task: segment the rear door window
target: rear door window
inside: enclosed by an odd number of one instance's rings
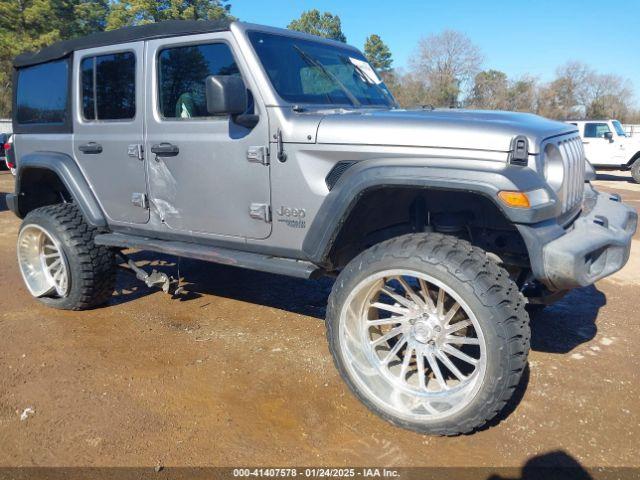
[[[81,63],[80,68],[82,99],[82,112],[85,120],[126,120],[135,118],[136,108],[136,86],[135,82],[136,64],[135,54],[131,52],[117,53],[84,58]]]
[[[51,62],[20,69],[18,73],[16,103],[17,108],[16,117],[18,123],[26,125],[62,125],[66,122],[68,111],[68,96],[69,62],[65,60]]]

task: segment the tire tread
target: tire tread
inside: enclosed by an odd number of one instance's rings
[[[506,271],[489,258],[483,250],[472,245],[468,241],[451,236],[437,233],[411,234],[394,238],[378,244],[362,253],[346,266],[333,286],[327,310],[327,336],[334,361],[343,378],[348,379],[346,372],[338,360],[335,329],[340,310],[339,301],[347,279],[385,259],[406,260],[412,258],[418,258],[427,269],[443,268],[469,288],[483,305],[494,312],[493,318],[502,341],[500,349],[507,349],[507,364],[502,366],[500,375],[496,378],[487,380],[496,384],[491,390],[492,394],[476,412],[458,424],[440,428],[424,427],[399,420],[380,411],[374,410],[389,421],[399,426],[423,433],[451,436],[473,432],[496,417],[512,396],[526,367],[530,341],[529,317],[525,309],[526,300]],[[360,400],[371,408],[371,404],[347,381],[352,390]]]
[[[95,244],[94,240],[99,231],[87,223],[79,207],[72,203],[61,203],[37,208],[29,213],[25,218],[23,224],[38,223],[38,217],[44,217],[54,224],[64,249],[75,258],[79,265],[79,275],[71,279],[72,287],[77,284],[80,289],[64,299],[46,299],[45,303],[52,307],[70,310],[82,310],[94,308],[107,302],[111,296],[115,287],[116,269],[114,252],[110,248]],[[69,300],[60,302],[55,300]]]

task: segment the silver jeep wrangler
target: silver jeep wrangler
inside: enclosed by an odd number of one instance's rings
[[[399,108],[386,86],[359,51],[347,45],[290,31],[241,23],[175,21],[122,29],[58,43],[36,53],[21,55],[14,61],[14,147],[18,167],[15,190],[7,204],[23,220],[18,239],[18,259],[24,282],[32,295],[50,307],[79,310],[107,303],[113,291],[117,264],[128,261],[121,251],[130,247],[304,278],[336,276],[326,312],[327,336],[337,369],[358,398],[380,416],[397,425],[425,433],[454,435],[480,428],[506,406],[526,366],[530,337],[528,307],[547,304],[573,288],[586,286],[620,269],[628,258],[638,215],[616,196],[598,193],[589,183],[593,176],[575,126],[520,113]],[[146,284],[168,286],[166,274],[147,273],[128,262]]]

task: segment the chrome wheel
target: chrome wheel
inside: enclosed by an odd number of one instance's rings
[[[57,297],[66,297],[69,290],[69,266],[58,241],[46,230],[41,226],[33,224],[28,224],[21,229],[18,239],[18,259],[21,272],[26,285],[32,295],[36,297],[52,296]]]
[[[424,273],[406,270],[388,270],[371,275],[357,285],[349,295],[340,314],[339,339],[344,362],[354,382],[368,399],[390,414],[412,422],[427,422],[447,417],[461,410],[473,400],[483,383],[487,364],[485,339],[477,319],[467,304],[457,293],[440,281]]]

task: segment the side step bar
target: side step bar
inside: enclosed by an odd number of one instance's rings
[[[212,262],[215,263],[240,267],[260,271],[307,279],[320,277],[321,270],[315,265],[310,262],[229,249],[186,242],[161,240],[132,235],[116,233],[108,233],[95,236],[95,243],[104,246],[128,248],[151,251]]]

